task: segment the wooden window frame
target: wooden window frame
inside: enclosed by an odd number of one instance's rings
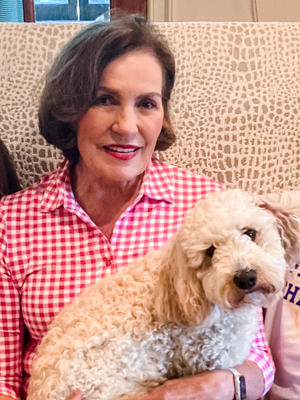
[[[34,5],[34,0],[23,0],[23,10],[24,22],[35,22]]]
[[[147,0],[110,0],[110,9],[117,8],[126,12],[131,13],[138,13],[147,16]],[[35,22],[34,4],[34,0],[23,0],[23,6],[24,22]]]

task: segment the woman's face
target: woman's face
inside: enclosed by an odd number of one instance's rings
[[[98,96],[94,104],[79,121],[77,133],[77,141],[80,154],[78,167],[94,179],[100,178],[115,182],[133,183],[145,170],[149,163],[162,127],[164,115],[162,101],[162,95],[163,75],[161,66],[154,54],[146,50],[136,50],[122,56],[108,64],[104,71],[99,85]]]

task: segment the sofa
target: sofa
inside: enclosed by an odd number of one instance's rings
[[[217,180],[232,188],[240,187],[248,191],[261,193],[300,189],[300,23],[248,23],[234,22],[218,23],[197,22],[157,23],[158,29],[167,37],[176,59],[176,81],[170,108],[171,115],[178,141],[169,150],[156,154],[160,159]],[[39,133],[37,115],[40,94],[43,87],[44,77],[56,54],[63,44],[83,26],[79,23],[30,24],[22,23],[0,23],[0,137],[9,149],[23,189],[38,180],[41,176],[56,168],[62,159],[61,152],[46,143]]]

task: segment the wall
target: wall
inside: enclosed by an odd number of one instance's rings
[[[259,21],[263,22],[266,21],[291,22],[300,22],[300,0],[256,0],[257,4],[257,12],[259,17]]]
[[[170,21],[238,21],[261,21],[275,21],[300,22],[300,0],[148,0],[147,10],[150,20],[157,22]]]

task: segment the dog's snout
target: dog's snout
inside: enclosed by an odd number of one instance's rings
[[[235,285],[239,288],[243,290],[248,290],[254,287],[256,283],[257,278],[257,274],[255,270],[251,269],[252,270],[244,271],[240,272],[235,275],[233,280]]]

